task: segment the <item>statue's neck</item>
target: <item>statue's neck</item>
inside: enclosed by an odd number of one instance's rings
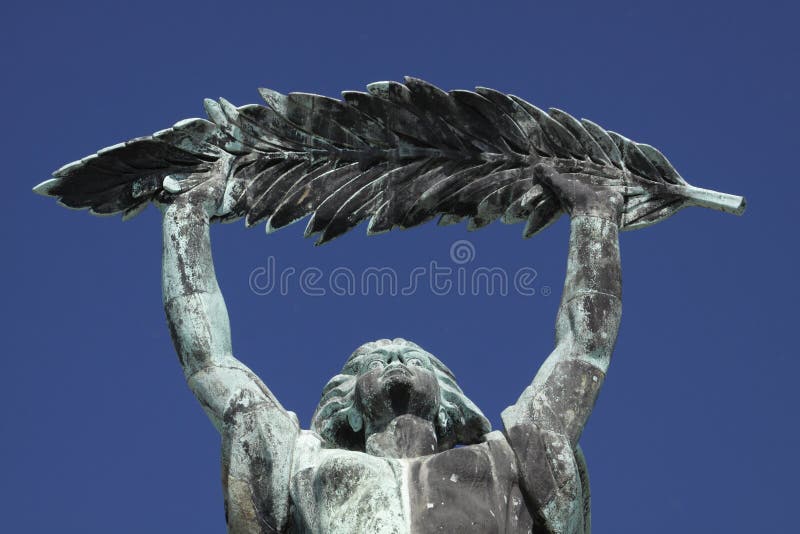
[[[371,455],[392,458],[409,458],[434,454],[437,450],[437,440],[434,423],[413,415],[401,415],[392,420],[384,429],[369,434],[366,440],[366,452]]]

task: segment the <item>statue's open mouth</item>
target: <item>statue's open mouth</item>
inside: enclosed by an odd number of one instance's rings
[[[404,414],[408,413],[408,409],[410,398],[410,385],[404,382],[395,382],[389,386],[389,395],[392,407],[395,414]]]

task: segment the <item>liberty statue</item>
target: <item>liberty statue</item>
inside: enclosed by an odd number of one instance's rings
[[[618,231],[651,225],[692,204],[741,214],[745,199],[690,186],[657,150],[555,109],[545,112],[519,98],[488,89],[447,92],[410,77],[405,84],[386,82],[370,85],[368,93],[345,92],[343,101],[301,93],[285,95],[262,89],[268,105],[236,107],[226,101],[205,103],[211,120],[191,119],[150,136],[112,147],[63,168],[35,189],[70,207],[129,217],[153,201],[163,212],[163,302],[172,339],[189,386],[221,436],[226,521],[230,533],[398,534],[411,533],[590,533],[590,494],[586,463],[578,442],[609,368],[621,317],[621,274]],[[516,402],[502,412],[503,430],[493,432],[487,419],[458,386],[453,374],[438,358],[416,344],[402,338],[371,341],[356,349],[325,387],[309,428],[305,431],[260,378],[238,359],[232,345],[227,309],[215,275],[210,238],[210,223],[245,217],[249,226],[265,220],[271,232],[311,214],[306,232],[328,242],[368,218],[371,234],[418,225],[439,214],[444,225],[466,219],[473,230],[496,220],[525,223],[524,236],[531,236],[565,214],[571,219],[567,272],[557,317],[554,348]]]

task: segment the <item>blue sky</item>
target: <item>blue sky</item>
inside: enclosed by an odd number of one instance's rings
[[[202,98],[223,96],[238,105],[259,101],[257,86],[337,96],[341,90],[361,90],[369,82],[414,75],[447,89],[487,86],[523,97],[542,108],[557,107],[661,149],[693,185],[747,196],[750,208],[741,218],[692,207],[655,226],[623,235],[624,320],[608,378],[582,439],[592,480],[595,533],[788,532],[795,528],[800,431],[797,427],[797,248],[798,51],[795,26],[800,10],[791,2],[346,2],[143,2],[29,2],[4,5],[0,33],[4,127],[3,281],[0,429],[2,532],[224,532],[218,437],[186,387],[169,339],[160,303],[160,220],[153,207],[126,224],[64,209],[29,191],[59,166],[112,144],[165,128],[180,119],[203,115]],[[323,385],[356,346],[371,339],[400,336],[415,340],[450,365],[466,392],[499,428],[499,411],[516,400],[552,346],[555,313],[566,260],[568,226],[564,219],[532,240],[521,240],[522,226],[492,225],[478,232],[433,225],[367,238],[363,227],[322,248],[302,238],[302,223],[269,236],[238,223],[215,228],[212,235],[219,279],[231,314],[235,351],[307,426]],[[297,283],[265,295],[252,282],[273,260],[277,271],[318,269],[328,279],[338,267],[359,275],[371,267],[392,267],[402,281],[432,262],[469,273],[480,267],[535,270],[534,295],[435,291],[423,283],[410,295],[376,295],[376,291],[312,296]],[[460,239],[473,256],[456,264],[450,250]]]

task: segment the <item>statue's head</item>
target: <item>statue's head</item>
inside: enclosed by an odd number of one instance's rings
[[[480,411],[464,394],[456,383],[453,373],[437,358],[412,342],[399,338],[391,340],[384,339],[364,344],[349,357],[341,373],[335,376],[326,384],[319,404],[312,419],[311,428],[330,444],[340,448],[365,451],[365,435],[375,429],[379,429],[397,416],[411,414],[434,423],[440,451],[457,445],[475,443],[490,430],[490,424]]]

